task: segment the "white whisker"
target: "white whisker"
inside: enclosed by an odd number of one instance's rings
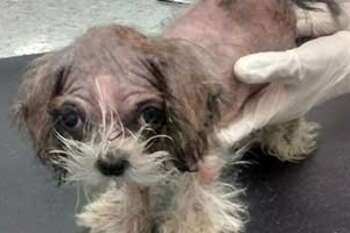
[[[143,185],[149,185],[158,182],[167,176],[167,171],[164,170],[164,164],[170,160],[170,155],[164,151],[159,151],[152,153],[147,153],[148,145],[153,140],[157,138],[169,138],[165,135],[157,135],[152,137],[145,142],[141,142],[139,132],[132,137],[118,138],[112,141],[106,135],[110,134],[111,127],[101,126],[103,130],[98,130],[91,136],[90,140],[83,142],[65,138],[61,135],[58,137],[64,146],[63,150],[54,150],[50,153],[63,154],[58,162],[64,166],[68,173],[66,180],[69,182],[83,182],[83,186],[104,186],[112,180],[128,181]],[[130,168],[125,171],[125,174],[119,177],[109,177],[105,176],[97,169],[96,164],[99,158],[104,158],[105,155],[112,154],[117,157],[120,156],[117,151],[126,151],[127,157],[122,159],[126,159],[130,164]]]
[[[145,150],[148,150],[153,144],[153,142],[152,141],[156,139],[160,139],[162,138],[167,139],[171,141],[173,141],[173,138],[168,135],[156,135],[154,136],[153,136],[149,138],[145,141],[143,143],[145,146]]]

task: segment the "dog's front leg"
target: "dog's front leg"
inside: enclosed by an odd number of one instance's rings
[[[222,165],[220,161],[217,157],[211,156],[206,158],[201,165],[198,173],[188,173],[184,174],[179,178],[176,192],[173,204],[167,219],[160,227],[160,233],[234,233],[241,232],[243,225],[242,214],[244,211],[243,205],[236,199],[240,191],[229,185],[219,181]]]
[[[89,229],[91,233],[151,233],[152,221],[149,209],[149,199],[148,188],[140,187],[134,184],[125,184],[122,188],[113,187],[109,188],[107,192],[104,193],[93,202],[87,205],[82,213],[77,216],[77,221],[78,225]]]

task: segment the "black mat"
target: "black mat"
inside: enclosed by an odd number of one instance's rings
[[[282,163],[270,157],[258,155],[252,156],[255,163],[242,170],[241,177],[247,188],[247,198],[251,215],[251,220],[248,226],[247,233],[350,233],[350,119],[350,96],[341,98],[313,111],[310,117],[322,124],[321,146],[312,158],[300,164],[294,164]],[[28,62],[32,60],[33,56],[20,57],[0,60],[0,108],[3,112],[0,116],[0,143],[2,154],[0,158],[0,233],[70,233],[77,232],[73,217],[75,212],[76,196],[74,188],[57,188],[46,169],[35,159],[30,148],[10,125],[9,107],[19,82],[19,76]]]

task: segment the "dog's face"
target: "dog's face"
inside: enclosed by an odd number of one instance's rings
[[[209,141],[208,136],[213,131],[217,114],[218,85],[216,79],[216,72],[212,68],[209,59],[200,49],[180,41],[173,41],[156,38],[149,38],[127,27],[113,25],[90,30],[71,45],[59,51],[48,54],[36,60],[24,78],[16,105],[16,111],[19,121],[28,129],[39,157],[44,161],[51,162],[72,152],[66,153],[76,145],[75,153],[80,153],[83,158],[85,153],[93,153],[96,159],[94,165],[105,175],[122,175],[128,168],[136,166],[137,156],[146,156],[160,151],[168,153],[179,168],[185,170],[195,170],[199,159],[207,149]],[[57,150],[61,153],[51,153]],[[98,145],[101,150],[97,152]],[[91,148],[86,148],[87,143]]]

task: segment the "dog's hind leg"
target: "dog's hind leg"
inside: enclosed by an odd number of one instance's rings
[[[289,122],[272,126],[269,126],[262,130],[259,136],[259,142],[264,150],[266,150],[267,153],[276,157],[282,161],[287,161],[294,162],[299,161],[304,159],[312,152],[316,149],[317,143],[317,139],[319,126],[317,123],[306,121],[303,117]]]

